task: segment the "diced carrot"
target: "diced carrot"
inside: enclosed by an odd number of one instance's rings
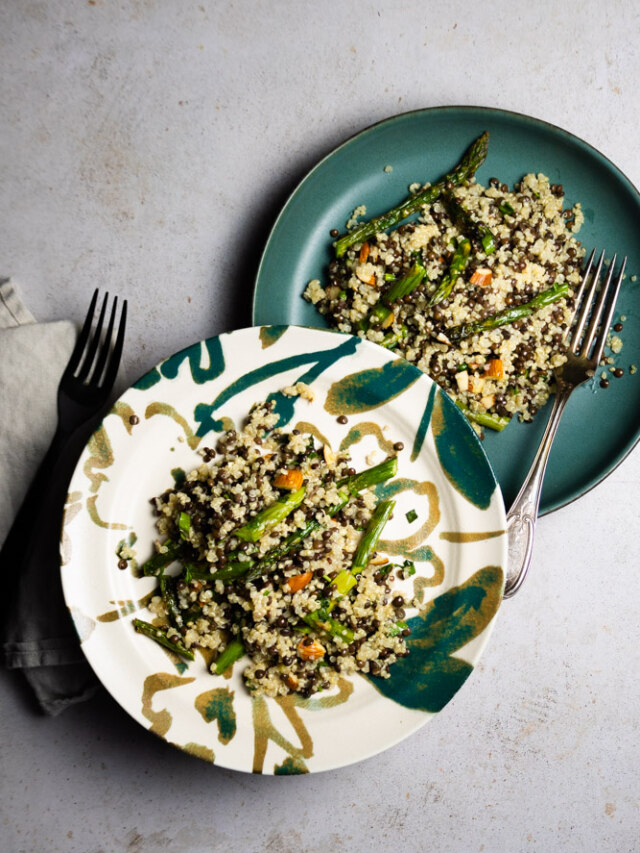
[[[289,490],[296,491],[302,487],[304,478],[301,470],[297,469],[286,469],[275,476],[273,484],[276,488],[280,488]]]
[[[492,273],[491,269],[483,268],[479,268],[475,270],[470,279],[470,283],[485,287],[491,283],[492,277]]]
[[[374,273],[366,283],[370,285],[371,286],[375,286],[376,284],[376,278]]]
[[[285,586],[287,587],[290,592],[296,592],[304,588],[311,580],[313,576],[313,571],[308,571],[301,574],[296,575],[287,579]]]
[[[504,378],[504,372],[503,363],[500,358],[488,359],[487,365],[486,376],[493,378],[499,379]]]
[[[361,263],[365,263],[369,257],[370,249],[368,242],[364,242],[360,248],[359,261]]]
[[[385,329],[392,325],[393,322],[395,318],[395,316],[393,312],[391,312],[383,321],[380,325],[381,328]]]
[[[298,655],[304,660],[314,661],[322,658],[325,654],[325,648],[317,641],[304,637],[298,645]]]

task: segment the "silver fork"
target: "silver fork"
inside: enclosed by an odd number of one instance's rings
[[[590,256],[575,301],[574,321],[565,334],[568,344],[567,361],[555,371],[557,390],[548,423],[527,478],[507,515],[508,555],[508,568],[504,594],[505,599],[513,596],[523,583],[531,562],[538,509],[547,462],[562,414],[573,391],[594,376],[601,359],[624,274],[627,258],[623,259],[618,275],[613,279],[617,255],[613,257],[604,285],[598,293],[598,284],[603,265],[605,252],[601,254],[595,271],[591,274],[595,253],[595,249]]]

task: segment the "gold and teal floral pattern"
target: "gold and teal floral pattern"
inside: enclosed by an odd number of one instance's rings
[[[62,586],[87,657],[108,690],[137,721],[160,737],[205,761],[248,772],[287,775],[319,771],[356,762],[415,732],[457,692],[472,671],[486,643],[502,597],[506,556],[504,509],[499,489],[477,438],[462,415],[435,384],[409,364],[376,345],[351,336],[290,326],[244,329],[193,345],[156,366],[123,395],[87,444],[69,488],[61,540]],[[392,666],[390,679],[366,677],[343,678],[332,693],[271,699],[250,695],[242,683],[242,660],[220,677],[209,673],[210,655],[201,650],[190,664],[133,632],[130,620],[144,611],[155,592],[156,579],[141,577],[136,566],[150,554],[155,533],[149,498],[178,482],[201,461],[200,449],[215,445],[217,433],[243,421],[253,401],[273,399],[280,426],[296,427],[335,449],[347,447],[359,469],[398,451],[398,477],[378,487],[379,498],[393,497],[398,505],[380,546],[396,564],[409,559],[417,570],[403,582],[402,592],[419,606],[408,613],[410,655]],[[310,387],[313,400],[281,393],[299,381]]]

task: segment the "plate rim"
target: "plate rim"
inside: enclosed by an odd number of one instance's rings
[[[481,105],[459,105],[452,104],[419,108],[401,112],[374,122],[353,133],[316,162],[293,188],[282,205],[265,241],[259,264],[254,278],[251,314],[253,325],[263,325],[257,323],[258,294],[263,267],[270,244],[290,203],[302,188],[327,161],[357,140],[376,130],[381,126],[418,115],[453,112],[480,112],[503,117],[508,117],[535,125],[560,135],[598,159],[616,173],[618,177],[636,197],[640,206],[640,190],[618,166],[597,148],[579,136],[551,122],[517,111]],[[585,487],[581,487],[562,502],[544,508],[539,513],[539,517],[548,515],[574,503],[596,488],[620,467],[640,443],[640,424],[636,429],[634,437],[601,476]]]
[[[500,486],[492,466],[480,441],[463,415],[446,395],[442,394],[445,404],[469,433],[474,439],[484,461],[485,475],[490,478],[494,488],[492,495],[493,513],[499,515],[504,523],[503,535],[492,540],[501,545],[501,566],[503,570],[502,591],[506,580],[508,564],[508,553],[506,531],[506,510]],[[148,387],[138,385],[147,377],[155,374],[167,361],[210,341],[241,334],[255,333],[258,337],[261,328],[274,328],[269,326],[249,326],[217,334],[196,341],[163,358],[122,391],[113,405],[124,399],[132,390],[148,394],[156,384]],[[310,767],[307,773],[312,774],[336,770],[363,762],[392,748],[418,732],[435,716],[438,712],[424,712],[424,718],[404,732],[399,730],[394,738],[360,756],[317,768]],[[138,719],[123,698],[109,688],[98,674],[92,660],[100,655],[88,654],[84,644],[79,624],[72,618],[73,625],[80,641],[80,647],[86,659],[102,685],[122,709],[127,714],[146,731],[156,735],[168,745],[190,754],[182,745],[158,733]],[[502,593],[496,612],[475,640],[477,647],[472,656],[473,660],[471,675],[482,657],[491,638],[503,601]],[[63,563],[63,553],[61,541],[59,570],[65,603],[69,609],[74,605],[73,596],[66,591],[75,588],[76,581],[64,571],[73,562],[72,558]],[[355,336],[333,330],[286,323],[286,327],[300,332],[308,329],[321,335],[336,335],[347,339]],[[69,484],[69,491],[76,479],[83,475],[85,457],[93,432],[83,447]],[[222,756],[216,756],[213,766],[245,773],[256,773],[249,768],[227,763]],[[436,384],[433,380],[411,364],[417,380],[428,383],[429,388]],[[113,406],[104,416],[96,431],[102,427],[107,417],[114,412]],[[197,385],[192,374],[184,374],[182,379]],[[363,341],[364,348],[377,348],[371,341]],[[259,775],[271,776],[274,772],[262,770]],[[160,374],[161,378],[173,382],[177,377],[169,378]],[[210,381],[217,381],[224,372]]]

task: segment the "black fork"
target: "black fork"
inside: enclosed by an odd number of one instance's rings
[[[0,570],[6,580],[11,574],[18,586],[37,582],[50,588],[52,611],[63,605],[59,579],[59,541],[62,513],[68,484],[79,455],[90,434],[105,413],[116,377],[124,343],[127,303],[125,299],[118,322],[117,297],[113,301],[106,330],[108,294],[104,296],[97,319],[98,290],[96,290],[75,346],[58,388],[58,423],[52,442],[29,489],[0,552]],[[4,600],[4,619],[11,602]],[[16,591],[14,583],[14,595],[28,594],[28,590]]]
[[[58,391],[58,430],[65,437],[95,415],[108,401],[116,376],[122,353],[126,322],[127,302],[124,300],[117,332],[114,336],[118,299],[114,297],[107,330],[103,337],[103,329],[107,311],[108,293],[104,297],[97,322],[92,332],[98,299],[98,289],[95,290],[86,318],[67,366],[61,379]]]

